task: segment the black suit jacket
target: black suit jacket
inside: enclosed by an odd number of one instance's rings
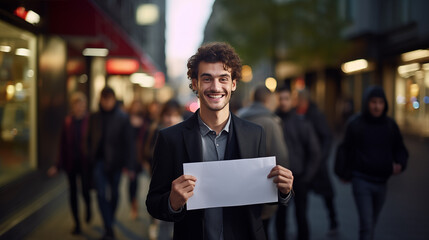
[[[204,210],[197,210],[187,211],[185,207],[180,213],[174,214],[170,213],[168,206],[168,202],[172,181],[183,174],[183,163],[192,162],[199,162],[203,160],[201,136],[199,129],[197,112],[188,119],[179,124],[160,131],[155,145],[154,154],[154,163],[153,174],[146,202],[148,212],[154,217],[166,221],[171,221],[175,222],[174,229],[174,239],[193,240],[199,240],[204,239]],[[234,159],[260,157],[265,156],[265,136],[262,128],[259,126],[241,119],[231,114],[232,116],[225,155],[225,159]],[[229,207],[223,208],[224,240],[235,239],[241,239],[245,240],[254,239],[265,239],[264,230],[260,216],[261,210],[261,205],[247,205],[249,206]]]
[[[128,169],[133,170],[136,162],[136,149],[134,139],[132,136],[132,130],[128,115],[123,112],[116,106],[114,110],[109,114],[103,114],[99,111],[90,115],[89,126],[88,143],[90,163],[94,165],[97,160],[97,155],[98,151],[103,151],[103,160],[105,164],[105,172],[116,171],[121,171],[122,167],[127,167]],[[104,142],[102,140],[104,134]]]

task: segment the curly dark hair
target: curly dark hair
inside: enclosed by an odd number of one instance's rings
[[[189,80],[191,80],[189,87],[196,94],[192,87],[192,79],[198,79],[198,70],[200,62],[204,61],[210,63],[222,62],[224,65],[224,70],[231,69],[231,75],[232,79],[239,81],[241,78],[241,74],[242,67],[240,58],[232,46],[227,43],[223,42],[214,42],[202,45],[198,50],[197,53],[188,59],[187,68],[188,68],[187,75]]]

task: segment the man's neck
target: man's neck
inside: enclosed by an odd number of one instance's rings
[[[230,108],[226,107],[225,108],[219,111],[212,111],[208,109],[202,108],[200,110],[200,116],[202,121],[211,129],[215,131],[217,135],[220,133],[225,126],[228,121],[229,116],[230,114],[229,109]]]

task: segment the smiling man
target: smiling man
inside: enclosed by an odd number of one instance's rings
[[[177,125],[160,131],[154,150],[154,164],[152,180],[146,202],[149,213],[154,217],[162,220],[175,222],[174,231],[174,239],[184,239],[188,240],[197,239],[213,240],[230,239],[266,239],[260,216],[261,210],[261,205],[250,205],[234,207],[215,208],[187,211],[186,202],[193,195],[193,191],[199,180],[192,176],[183,174],[183,163],[192,162],[212,161],[261,157],[265,156],[265,135],[263,129],[259,126],[240,119],[230,112],[229,105],[231,97],[237,86],[237,82],[241,76],[241,64],[240,59],[231,46],[225,43],[210,43],[199,48],[197,53],[188,60],[188,77],[191,81],[190,88],[196,93],[200,100],[200,108],[195,114],[185,121]],[[293,179],[292,172],[282,166],[275,166],[266,177],[272,178],[279,191],[279,200],[280,204],[286,204],[290,198]]]

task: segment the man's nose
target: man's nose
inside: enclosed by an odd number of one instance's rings
[[[219,79],[214,79],[214,81],[212,81],[211,88],[212,91],[217,91],[221,90],[221,85]]]

